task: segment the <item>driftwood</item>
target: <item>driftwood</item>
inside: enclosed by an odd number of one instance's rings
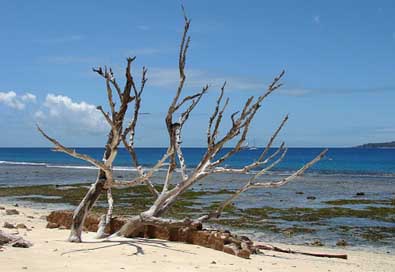
[[[308,255],[309,256],[319,257],[334,258],[346,259],[349,257],[345,254],[336,254],[320,253],[306,252],[297,250],[285,249],[280,248],[272,245],[260,244],[254,246],[258,249],[274,251],[278,252],[294,254]]]
[[[184,29],[179,47],[178,62],[179,80],[172,100],[164,117],[169,141],[166,152],[151,169],[144,170],[135,151],[135,135],[141,104],[142,96],[147,80],[147,69],[143,66],[140,85],[135,83],[131,67],[136,57],[128,58],[125,71],[125,83],[122,89],[118,83],[111,68],[96,68],[92,70],[105,80],[108,104],[107,111],[101,106],[96,107],[102,114],[109,127],[108,138],[102,160],[100,161],[66,147],[38,127],[39,132],[54,145],[54,150],[88,162],[98,168],[97,178],[70,218],[70,242],[81,242],[82,229],[94,204],[102,193],[106,193],[108,204],[108,212],[101,216],[96,230],[98,239],[109,235],[130,237],[138,233],[142,227],[149,225],[179,225],[188,228],[221,216],[225,208],[238,198],[245,191],[253,189],[269,189],[283,186],[301,176],[312,166],[325,156],[327,149],[324,150],[294,173],[280,180],[262,181],[261,176],[276,166],[285,158],[287,148],[283,142],[276,151],[272,152],[272,147],[280,132],[288,120],[288,115],[283,118],[262,151],[253,162],[240,168],[230,168],[225,165],[227,160],[244,149],[250,126],[266,98],[282,86],[281,81],[286,71],[281,71],[265,89],[256,97],[252,96],[245,101],[239,111],[229,114],[230,128],[220,133],[230,98],[224,98],[226,83],[222,85],[214,108],[208,119],[207,134],[207,149],[198,164],[191,169],[187,167],[182,148],[182,129],[192,113],[209,89],[207,84],[194,94],[184,96],[183,91],[186,78],[185,69],[188,49],[191,40],[188,34],[190,22],[183,8],[184,20]],[[163,217],[182,194],[209,175],[234,173],[250,175],[247,182],[213,211],[191,220],[172,220]],[[110,190],[114,187],[122,187],[133,186],[144,183],[151,192],[155,199],[151,207],[137,215],[131,215],[125,223],[114,233],[109,232],[113,218],[112,212],[115,204]],[[113,164],[120,144],[122,143],[130,155],[138,174],[136,178],[126,181],[115,180],[113,176]],[[151,178],[157,170],[166,165],[167,170],[162,189],[158,192],[151,182]],[[129,109],[133,104],[132,117],[128,123],[125,119]],[[223,147],[234,142],[234,147],[223,152]],[[181,173],[180,178],[175,174],[176,170]]]
[[[162,221],[164,220],[156,220],[151,218],[150,220],[141,224],[129,237],[136,237],[153,238],[171,241],[175,241],[198,245],[213,249],[244,258],[249,258],[251,254],[256,252],[252,242],[246,236],[239,236],[232,234],[228,231],[211,230],[203,229],[202,223],[192,223],[187,220],[182,221],[172,220]],[[73,213],[70,211],[52,211],[47,218],[48,223],[47,228],[61,227],[70,229],[72,225],[72,219]],[[90,213],[86,218],[83,228],[85,231],[97,232],[100,227],[101,220],[99,216]],[[119,231],[124,224],[128,221],[127,218],[117,217],[113,217],[105,230],[109,234]]]
[[[260,242],[257,244],[253,243],[247,236],[238,236],[233,234],[228,231],[210,230],[204,230],[202,224],[198,223],[193,224],[187,220],[181,221],[167,221],[166,223],[161,220],[157,221],[151,220],[142,225],[132,234],[128,237],[136,237],[153,238],[165,240],[183,242],[207,247],[244,258],[249,258],[251,254],[257,253],[261,250],[268,250],[285,253],[306,255],[310,256],[319,257],[336,258],[347,259],[347,254],[338,254],[318,253],[306,252],[288,249],[284,249],[271,245],[263,244]],[[73,213],[70,211],[53,211],[47,216],[48,227],[62,227],[70,229],[72,222],[72,217]],[[93,214],[89,214],[85,221],[84,230],[93,232],[97,232],[101,221],[98,215]],[[117,217],[113,217],[110,222],[105,231],[110,234],[116,233],[127,222],[127,218]]]
[[[1,230],[0,231],[0,246],[9,245],[10,245],[13,247],[29,248],[30,247],[33,245],[32,243],[22,238],[22,237],[10,234],[7,233]]]

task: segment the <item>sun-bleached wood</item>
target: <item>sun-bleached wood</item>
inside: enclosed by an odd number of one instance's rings
[[[202,86],[200,90],[193,94],[184,96],[183,91],[187,76],[185,70],[188,51],[191,39],[188,34],[191,22],[183,8],[184,18],[184,29],[181,39],[178,57],[178,74],[179,80],[173,97],[164,117],[167,132],[168,142],[167,150],[154,166],[149,169],[144,169],[138,158],[135,148],[135,135],[140,113],[142,97],[147,81],[147,69],[143,66],[140,86],[136,85],[132,72],[131,67],[135,57],[127,59],[127,63],[125,71],[125,85],[123,90],[118,83],[111,68],[96,68],[92,70],[105,80],[109,113],[101,106],[96,107],[109,126],[108,138],[102,162],[68,148],[53,138],[49,136],[38,126],[39,132],[55,146],[55,150],[86,161],[98,168],[97,178],[88,191],[74,213],[69,242],[80,242],[83,223],[88,213],[92,208],[99,196],[106,190],[109,209],[101,218],[97,237],[107,237],[105,230],[111,220],[115,205],[110,188],[132,186],[144,184],[148,187],[154,198],[153,204],[146,210],[136,215],[131,215],[129,220],[114,236],[131,236],[144,225],[160,224],[179,225],[187,226],[196,223],[206,222],[210,220],[221,216],[226,206],[233,202],[244,192],[251,189],[268,188],[275,188],[285,185],[303,174],[326,154],[327,150],[324,150],[313,159],[289,176],[277,181],[263,182],[260,177],[276,166],[284,159],[288,149],[283,142],[276,150],[272,152],[273,145],[288,120],[288,114],[283,118],[271,136],[262,152],[257,156],[256,160],[240,168],[231,168],[224,166],[226,161],[245,149],[246,141],[251,124],[266,98],[283,85],[281,81],[286,71],[281,71],[263,91],[256,97],[252,96],[247,99],[239,110],[230,114],[231,127],[225,130],[223,124],[227,108],[230,103],[230,99],[225,97],[226,82],[222,85],[212,113],[209,115],[207,130],[207,148],[199,163],[194,168],[188,168],[183,152],[182,143],[183,128],[190,116],[209,90],[209,85]],[[214,211],[209,214],[204,214],[195,219],[175,220],[163,217],[167,210],[177,201],[178,197],[198,182],[210,175],[216,174],[242,174],[249,175],[248,182],[231,195]],[[123,181],[113,180],[113,163],[117,155],[118,149],[121,142],[130,155],[134,166],[137,171],[137,177],[131,180]],[[163,167],[167,167],[162,189],[158,190],[151,181],[155,173]],[[233,147],[224,153],[220,153],[224,146],[234,143]],[[131,119],[127,122],[127,113],[132,106]],[[113,88],[117,95],[113,97]],[[181,172],[176,176],[175,171]]]

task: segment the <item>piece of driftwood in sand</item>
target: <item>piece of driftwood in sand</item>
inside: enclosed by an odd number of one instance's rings
[[[229,98],[224,99],[226,83],[221,88],[213,110],[208,119],[206,136],[207,149],[198,164],[191,169],[191,165],[187,168],[187,163],[184,158],[182,144],[182,132],[185,124],[196,107],[210,88],[206,84],[201,90],[191,95],[183,95],[183,91],[186,80],[185,65],[190,42],[189,32],[190,22],[184,11],[184,28],[179,49],[178,61],[179,83],[164,118],[167,130],[168,144],[167,150],[155,165],[149,169],[142,168],[134,147],[136,127],[139,115],[142,96],[147,80],[147,70],[142,68],[141,83],[137,86],[133,77],[131,67],[135,58],[128,58],[125,73],[125,84],[122,89],[116,80],[111,68],[98,68],[93,70],[105,80],[108,104],[108,112],[101,106],[96,107],[102,114],[109,126],[108,138],[102,160],[100,161],[66,147],[37,127],[44,137],[54,144],[55,150],[86,161],[98,168],[97,178],[88,191],[73,214],[69,242],[81,242],[81,234],[85,219],[100,195],[105,192],[108,200],[108,212],[101,217],[97,233],[98,238],[105,237],[109,234],[105,230],[111,221],[114,204],[111,192],[112,187],[124,187],[145,184],[150,190],[155,198],[153,204],[146,210],[136,215],[131,215],[127,222],[113,235],[118,236],[130,237],[149,221],[151,225],[159,225],[171,223],[186,226],[204,223],[221,216],[225,208],[243,193],[248,190],[261,188],[266,189],[276,188],[284,185],[300,176],[327,153],[326,149],[294,173],[280,180],[262,181],[261,177],[283,160],[287,151],[284,142],[273,152],[271,147],[288,119],[288,115],[283,118],[269,140],[266,146],[253,162],[241,168],[230,168],[224,165],[228,159],[244,149],[249,129],[264,100],[282,85],[281,81],[284,75],[284,70],[276,77],[258,97],[251,96],[238,111],[233,112],[227,117],[226,109],[229,104]],[[244,185],[209,214],[203,214],[193,219],[176,220],[165,218],[167,210],[178,200],[179,196],[210,175],[235,173],[248,175],[248,181]],[[139,176],[130,181],[119,181],[114,179],[113,170],[113,162],[117,155],[118,146],[122,143],[129,153]],[[163,167],[167,167],[166,175],[163,181],[163,185],[159,191],[154,187],[150,180],[157,170]],[[131,112],[132,117],[129,123],[125,119],[128,108]],[[228,129],[224,128],[225,116],[230,125]],[[234,144],[232,148],[224,150],[224,146]],[[132,101],[134,108],[130,110]],[[221,127],[224,131],[220,133]]]
[[[6,245],[10,245],[13,247],[29,248],[30,247],[33,245],[32,243],[26,240],[19,236],[13,235],[0,230],[0,247]]]
[[[321,253],[307,252],[296,250],[289,249],[285,249],[275,246],[261,243],[259,244],[254,245],[256,249],[267,250],[285,253],[296,254],[306,255],[311,256],[318,257],[335,258],[346,259],[349,257],[345,254],[337,254]]]

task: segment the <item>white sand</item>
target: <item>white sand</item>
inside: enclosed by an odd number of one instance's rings
[[[0,205],[7,208],[14,208],[20,211],[20,215],[5,215],[5,210],[0,210],[0,227],[5,231],[13,233],[17,232],[26,239],[34,243],[33,247],[27,249],[6,247],[0,253],[0,272],[19,271],[72,271],[76,272],[103,271],[197,271],[324,271],[395,271],[395,255],[391,253],[372,253],[364,251],[346,250],[310,247],[292,246],[292,249],[319,252],[344,253],[349,255],[349,260],[321,258],[267,251],[262,255],[254,255],[248,260],[199,246],[158,240],[136,239],[120,239],[109,241],[98,241],[92,238],[94,233],[84,233],[84,243],[75,244],[64,241],[68,235],[69,230],[45,229],[46,221],[39,217],[49,213],[45,210],[37,210],[29,208]],[[21,229],[4,229],[3,225],[5,221],[12,223],[25,223],[32,231]],[[287,248],[287,245],[277,245]],[[31,215],[35,218],[27,218]]]

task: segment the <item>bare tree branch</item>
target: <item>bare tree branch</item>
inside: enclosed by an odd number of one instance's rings
[[[97,106],[96,109],[100,111],[103,115],[105,118],[105,119],[112,129],[115,130],[115,127],[113,122],[110,117],[108,113],[104,112],[103,108],[101,107],[103,106]]]
[[[274,188],[282,186],[286,184],[296,178],[304,174],[304,172],[312,166],[317,162],[323,158],[328,151],[328,149],[325,149],[316,157],[313,160],[306,164],[301,168],[297,171],[291,175],[285,178],[280,181],[275,182],[257,183],[252,183],[251,188]]]
[[[207,141],[209,148],[213,144],[211,132],[212,125],[214,120],[216,120],[217,114],[218,114],[220,105],[224,94],[224,90],[226,85],[226,81],[225,81],[221,88],[220,94],[216,102],[216,106],[214,111],[209,120],[209,122],[207,132]]]
[[[226,173],[241,174],[245,174],[250,172],[251,170],[263,165],[265,165],[269,162],[280,153],[282,150],[283,152],[285,143],[283,142],[279,148],[269,157],[265,160],[264,161],[260,161],[258,160],[248,165],[246,165],[242,168],[238,169],[232,168],[218,167],[212,168],[211,172],[209,173]]]
[[[101,67],[96,68],[98,69],[94,68],[93,67],[93,71],[97,73],[105,79],[111,81],[109,82],[113,85],[117,92],[120,100],[122,99],[122,93],[121,89],[116,81],[115,77],[114,76],[113,72],[111,68],[109,69],[109,73],[104,73]]]
[[[214,218],[220,217],[226,206],[230,204],[244,192],[253,188],[274,188],[279,187],[293,180],[297,177],[303,175],[306,170],[308,169],[324,157],[328,150],[328,149],[323,150],[320,154],[311,161],[306,164],[297,171],[288,177],[281,180],[282,181],[259,183],[254,183],[254,180],[266,171],[270,170],[272,168],[277,164],[284,158],[286,152],[286,148],[282,155],[278,160],[268,167],[264,169],[259,172],[242,187],[233,194],[223,202],[222,202],[216,210],[210,214],[202,216],[197,220],[202,222]]]
[[[281,130],[287,121],[288,119],[288,115],[286,115],[280,125],[275,132],[271,137],[267,145],[264,150],[260,156],[258,160],[260,161],[264,159],[265,155],[266,156],[270,149],[272,145],[278,134]]]
[[[103,163],[99,161],[94,159],[87,155],[78,153],[75,150],[67,148],[55,139],[48,136],[37,124],[37,128],[40,133],[47,139],[55,145],[54,151],[62,152],[67,154],[75,158],[77,158],[86,161],[104,171],[109,171],[110,169],[103,164]]]
[[[131,181],[114,181],[113,184],[115,186],[133,186],[135,185],[144,183],[146,179],[148,179],[153,176],[154,173],[162,167],[164,163],[168,158],[171,154],[172,153],[167,153],[163,155],[163,156],[149,171],[142,176],[140,176]]]
[[[82,230],[86,216],[99,198],[103,191],[107,191],[108,211],[101,218],[97,236],[102,237],[106,236],[105,230],[110,223],[113,214],[114,202],[112,194],[112,187],[124,187],[145,184],[155,197],[154,203],[145,211],[136,216],[131,217],[118,233],[127,236],[131,235],[142,226],[159,224],[173,226],[185,226],[190,227],[197,222],[186,219],[181,221],[161,218],[164,213],[173,205],[179,196],[189,189],[200,180],[211,174],[220,173],[233,173],[246,174],[254,170],[245,185],[230,196],[212,213],[200,217],[197,221],[204,221],[221,216],[226,206],[233,202],[242,193],[253,188],[275,188],[286,184],[301,175],[324,156],[328,150],[322,151],[318,156],[291,175],[278,181],[263,182],[259,178],[278,165],[285,157],[288,150],[283,142],[275,152],[270,152],[273,144],[288,119],[288,115],[284,117],[282,121],[272,135],[262,153],[252,162],[238,168],[219,167],[235,154],[243,149],[251,125],[265,98],[282,86],[281,80],[285,72],[281,71],[258,97],[251,96],[241,106],[239,110],[230,114],[231,127],[219,136],[225,111],[229,103],[229,98],[223,99],[226,82],[222,85],[214,110],[208,120],[207,133],[207,150],[195,168],[188,170],[182,147],[182,129],[208,89],[207,85],[196,93],[184,96],[183,91],[186,80],[185,66],[191,38],[188,34],[191,22],[182,6],[184,21],[184,27],[178,51],[178,60],[179,80],[173,97],[166,113],[165,120],[169,142],[167,150],[160,160],[146,172],[139,161],[135,147],[135,135],[141,107],[141,99],[147,80],[147,69],[143,66],[141,82],[138,87],[133,79],[132,66],[135,57],[127,58],[127,63],[125,71],[125,84],[122,90],[115,78],[112,69],[98,67],[92,70],[105,79],[109,113],[100,106],[97,107],[111,128],[108,135],[102,162],[68,148],[46,134],[41,128],[37,126],[40,133],[47,139],[55,145],[55,150],[86,161],[99,168],[96,180],[88,190],[85,196],[73,214],[72,226],[69,241],[80,242]],[[113,166],[121,141],[130,155],[137,172],[137,177],[128,181],[119,181],[113,179]],[[150,180],[157,171],[164,166],[168,160],[167,171],[162,190],[158,192]],[[125,118],[128,114],[129,106],[134,100],[134,108],[129,122],[125,124]],[[173,178],[179,178],[173,173],[179,169],[181,173],[181,179],[170,188]],[[221,154],[223,147],[231,143],[234,147]],[[113,88],[117,93],[119,99],[113,96]]]

